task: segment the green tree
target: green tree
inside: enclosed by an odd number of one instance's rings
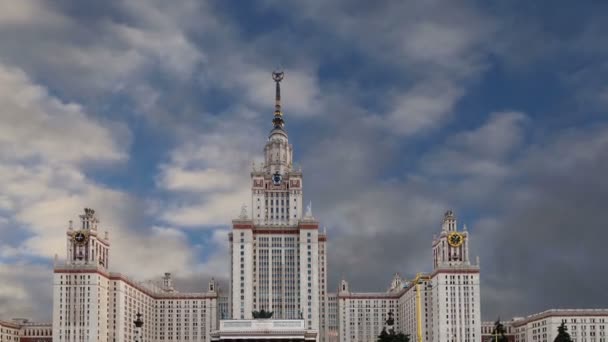
[[[568,332],[567,331],[567,327],[566,327],[564,322],[562,322],[560,326],[558,328],[558,334],[554,341],[555,342],[572,342],[572,340]]]
[[[488,341],[495,342],[508,342],[508,338],[505,336],[506,330],[503,325],[500,321],[500,319],[498,319],[495,323],[495,325],[491,335],[492,336],[490,340]]]
[[[410,340],[410,336],[400,332],[396,334],[393,340],[393,342],[409,342]]]

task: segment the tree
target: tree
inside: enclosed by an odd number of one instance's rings
[[[379,336],[378,337],[378,342],[384,342],[388,341],[388,336],[389,336],[387,332],[385,327],[384,327],[381,332]]]
[[[392,310],[388,314],[388,319],[385,321],[386,325],[383,329],[378,337],[378,342],[409,342],[410,340],[409,335],[404,334],[400,332],[395,334],[394,324],[394,320]],[[388,331],[386,330],[388,326]]]
[[[572,340],[568,332],[567,331],[567,327],[566,327],[564,322],[562,322],[560,326],[558,328],[558,334],[554,341],[555,342],[572,342]]]
[[[490,340],[492,342],[508,342],[508,338],[505,336],[506,330],[503,325],[500,321],[500,319],[498,319],[495,323],[495,325],[491,335],[492,336]]]
[[[400,332],[396,334],[393,340],[393,342],[409,342],[410,340],[410,336],[405,334],[401,332]]]
[[[378,337],[378,342],[409,342],[410,340],[410,336],[400,332],[395,334],[394,330],[390,330],[390,332],[387,332],[386,328],[383,328],[383,329],[379,336]]]

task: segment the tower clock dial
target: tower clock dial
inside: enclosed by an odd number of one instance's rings
[[[282,176],[277,170],[272,176],[272,180],[274,185],[280,185],[282,181]]]
[[[450,246],[454,247],[458,247],[462,245],[464,241],[464,237],[461,233],[455,232],[453,232],[449,234],[447,239]]]
[[[81,231],[77,231],[72,237],[73,241],[78,245],[83,245],[87,242],[88,238],[88,234],[85,232]]]

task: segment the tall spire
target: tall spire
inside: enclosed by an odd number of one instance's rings
[[[272,74],[273,80],[275,81],[276,85],[275,106],[274,117],[272,121],[275,128],[283,128],[284,124],[283,118],[282,118],[280,90],[280,83],[284,77],[284,72],[280,72],[274,71]]]

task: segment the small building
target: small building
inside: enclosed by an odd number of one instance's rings
[[[219,330],[211,332],[211,341],[231,341],[270,341],[277,342],[288,341],[292,342],[305,341],[317,341],[318,333],[316,330],[306,329],[304,320],[284,320],[262,319],[257,319],[253,320],[221,320],[219,326]]]
[[[11,321],[4,321],[0,320],[0,342],[8,341],[31,342],[52,342],[52,323],[47,323],[31,322],[27,319],[21,318],[16,318]]]
[[[512,323],[515,336],[515,342],[551,342],[556,338],[559,326],[564,323],[571,337],[574,342],[608,342],[608,309],[551,309],[542,312],[530,315],[524,318],[515,318]]]
[[[496,337],[493,335],[495,327],[495,321],[484,321],[481,325],[481,342],[490,342],[495,341]],[[500,322],[505,330],[505,336],[509,342],[515,342],[515,329],[513,326],[513,320],[511,321],[502,321]]]

